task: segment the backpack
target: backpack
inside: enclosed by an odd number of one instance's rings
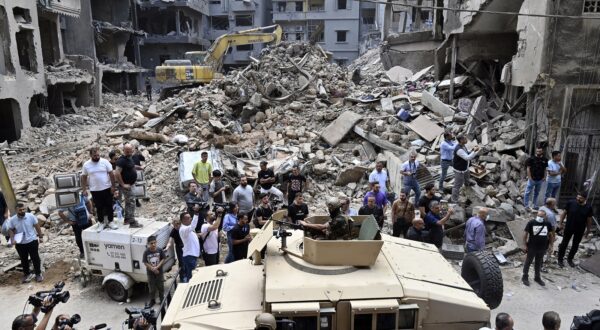
[[[600,330],[600,310],[593,310],[586,315],[580,316],[576,316],[573,318],[573,322],[570,329],[573,330]]]
[[[82,227],[86,226],[89,222],[88,212],[84,198],[80,195],[80,201],[77,205],[70,208],[69,207],[69,212],[72,214],[75,219],[75,223],[80,227]]]

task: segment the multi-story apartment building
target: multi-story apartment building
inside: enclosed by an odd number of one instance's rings
[[[272,24],[271,15],[271,0],[265,0],[252,1],[248,0],[209,0],[209,7],[210,17],[208,17],[207,31],[206,35],[211,43],[220,36],[227,33],[265,26]],[[249,56],[258,57],[264,45],[260,44],[252,44],[248,45],[240,45],[229,49],[228,53],[223,61],[225,65],[244,65],[249,63]]]
[[[307,41],[313,38],[326,50],[332,53],[334,61],[342,65],[349,63],[360,55],[360,43],[379,36],[378,13],[377,5],[373,3],[363,3],[350,0],[317,0],[289,1],[273,0],[273,22],[281,25],[284,31],[286,40],[295,41]]]
[[[210,46],[210,42],[206,37],[207,16],[209,15],[208,0],[176,0],[169,2],[158,0],[137,0],[137,27],[148,35],[140,43],[140,50],[141,64],[144,68],[153,69],[168,59],[184,58],[185,52],[203,50]]]

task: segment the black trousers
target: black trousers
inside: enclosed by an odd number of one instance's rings
[[[26,276],[30,274],[29,258],[30,256],[33,263],[34,269],[36,275],[41,275],[41,266],[39,254],[38,249],[39,244],[37,239],[29,243],[23,244],[16,244],[15,246],[20,259],[23,270],[24,275]]]
[[[218,264],[218,259],[219,253],[211,254],[209,254],[203,253],[203,259],[205,263],[205,266],[209,266],[213,265]]]
[[[396,221],[393,225],[393,236],[396,237],[400,237],[400,233],[405,239],[407,234],[409,227],[410,229],[411,224],[406,222],[403,218],[401,218],[396,220]]]
[[[565,227],[563,235],[563,239],[560,245],[559,244],[558,259],[560,261],[562,261],[565,255],[567,247],[571,238],[574,239],[567,259],[572,261],[576,254],[580,243],[583,237],[584,232],[586,228],[575,228]]]
[[[81,255],[85,252],[84,251],[82,240],[82,231],[90,227],[92,225],[88,223],[88,224],[82,227],[78,225],[72,225],[72,227],[75,237],[76,243],[79,249]]]
[[[523,278],[528,278],[528,274],[531,263],[534,261],[534,265],[535,279],[541,279],[540,274],[544,256],[548,249],[540,249],[538,250],[530,248],[529,247],[523,269]]]
[[[100,191],[91,191],[93,202],[96,209],[96,218],[97,222],[103,222],[105,217],[106,217],[109,223],[113,221],[113,198],[110,187],[108,189]]]

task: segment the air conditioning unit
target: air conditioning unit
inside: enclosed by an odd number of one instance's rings
[[[54,177],[55,189],[56,187],[55,196],[56,206],[59,208],[66,208],[74,206],[78,204],[80,200],[79,195],[81,188],[80,177],[80,173],[67,173],[63,174],[55,174]]]
[[[70,173],[68,174],[58,174],[54,175],[54,180],[56,189],[67,189],[76,188],[80,186],[80,184],[79,175],[75,173]]]

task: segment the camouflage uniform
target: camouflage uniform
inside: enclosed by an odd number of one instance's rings
[[[326,239],[330,240],[347,239],[349,234],[348,227],[348,222],[346,216],[342,215],[343,214],[338,214],[328,222],[329,224],[329,229],[327,230],[327,234]]]
[[[133,187],[130,189],[121,189],[121,193],[124,199],[124,221],[127,223],[135,223],[135,211],[136,205],[135,201],[136,199],[133,194]]]

